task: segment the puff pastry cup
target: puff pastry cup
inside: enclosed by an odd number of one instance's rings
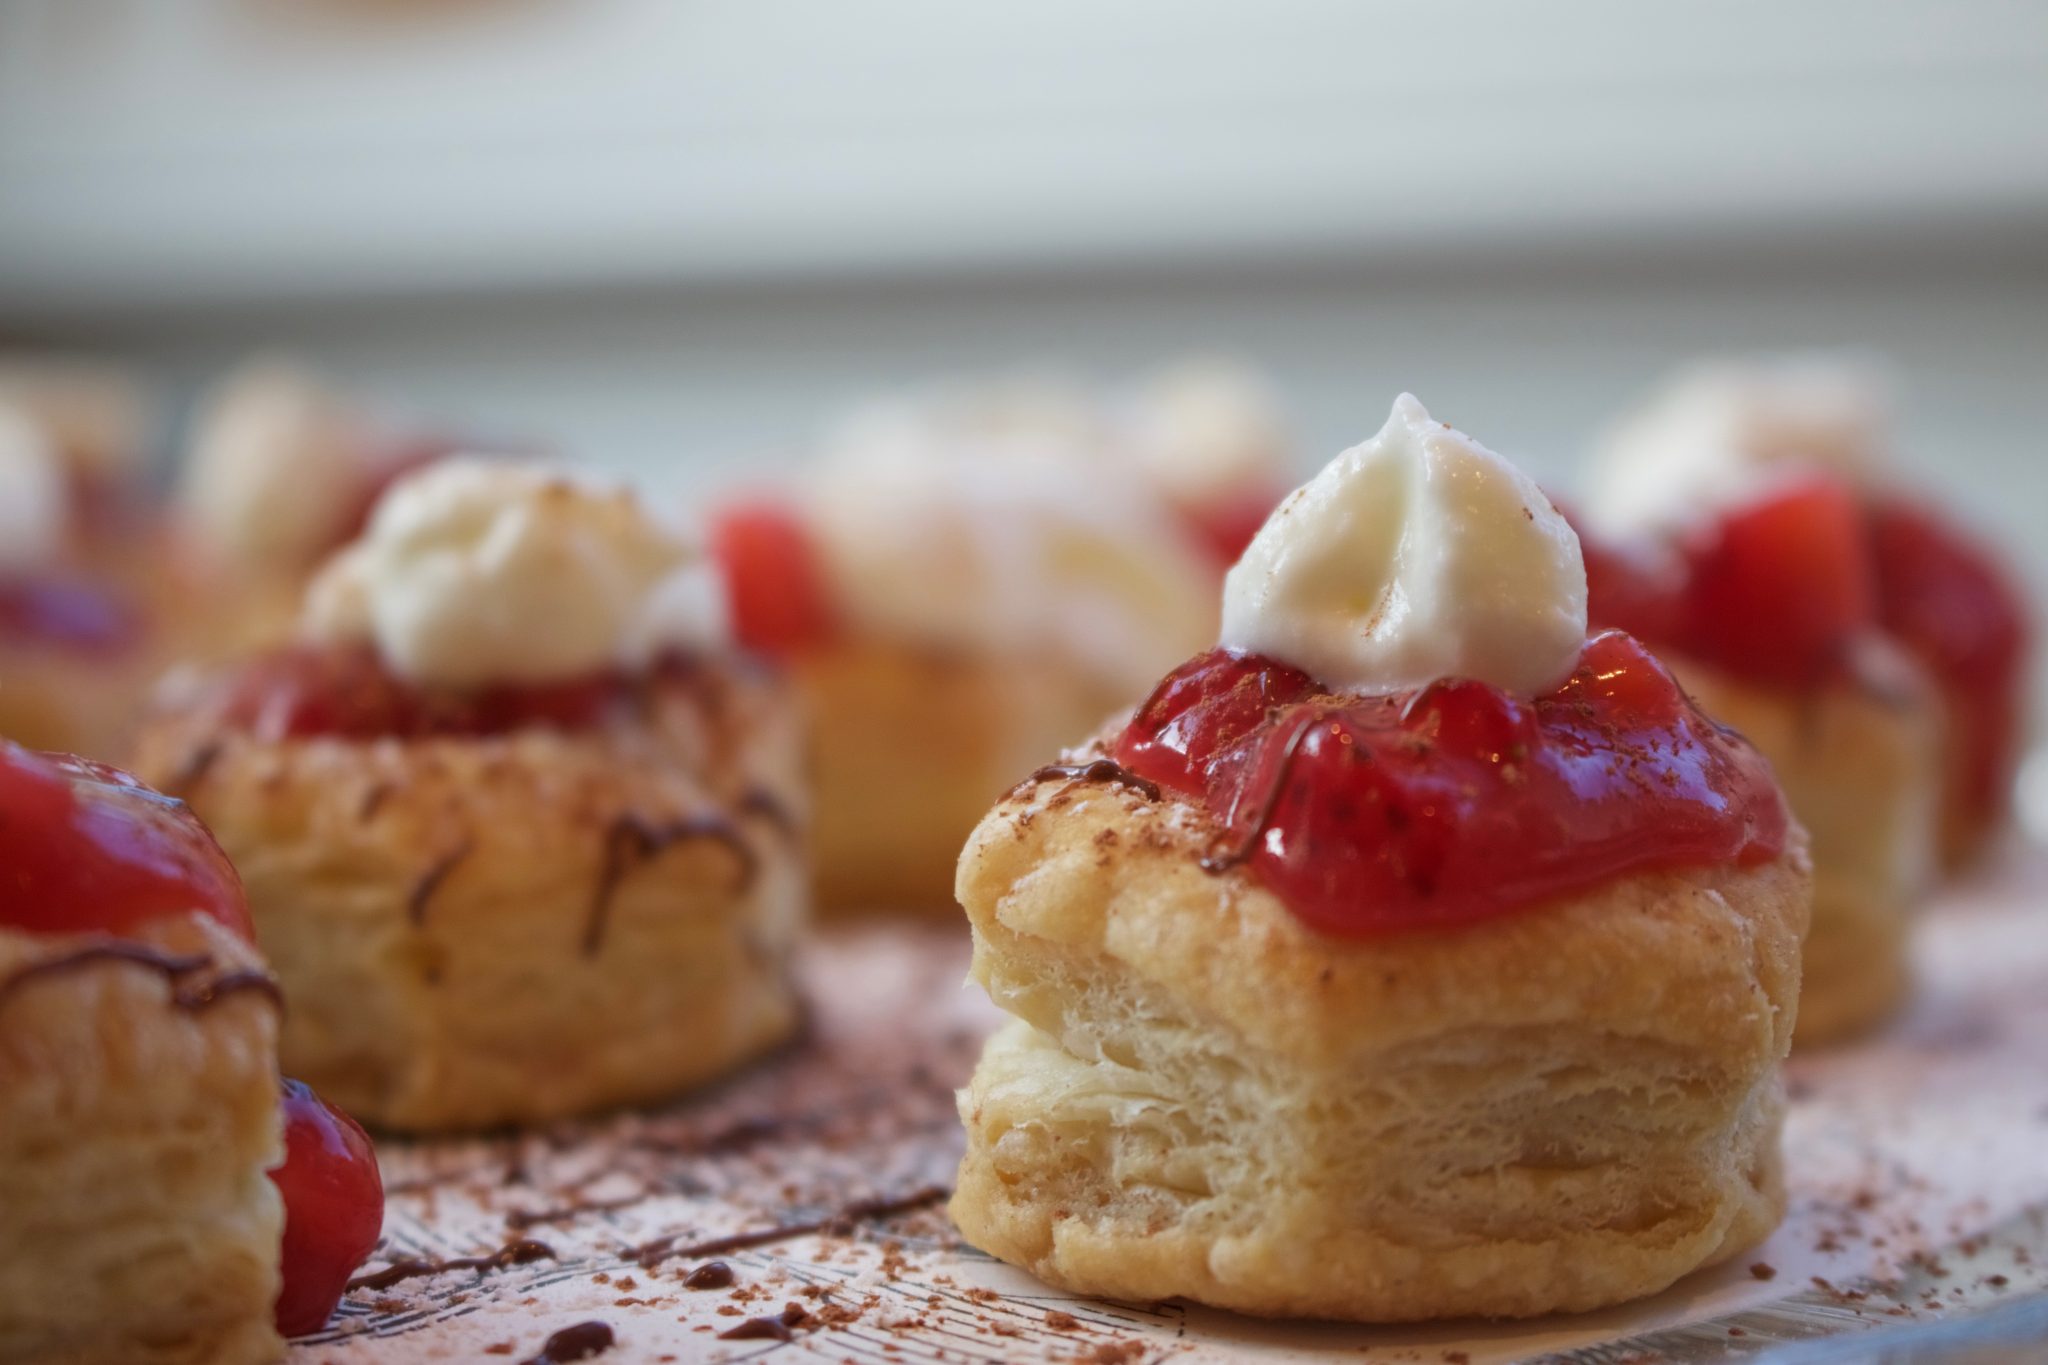
[[[1112,709],[1129,702],[1059,659],[943,650],[894,640],[843,638],[806,650],[788,664],[810,720],[815,890],[822,910],[844,912],[878,909],[953,914],[952,875],[960,847],[992,799],[1042,755],[1096,726]]]
[[[1143,1300],[1178,1295],[1247,1313],[1383,1321],[1585,1310],[1648,1294],[1762,1240],[1783,1213],[1780,1065],[1793,1029],[1811,877],[1800,833],[1767,864],[1626,875],[1594,891],[1455,930],[1345,940],[1316,934],[1240,869],[1212,876],[1197,861],[1215,829],[1197,808],[1149,789],[1052,775],[1027,782],[986,816],[962,855],[956,889],[974,929],[973,976],[1014,1019],[990,1043],[960,1104],[968,1141],[951,1215],[972,1243],[1064,1289]]]
[[[636,707],[590,730],[522,728],[495,734],[361,740],[324,736],[265,739],[219,726],[204,706],[165,707],[144,726],[137,771],[193,805],[240,868],[260,941],[293,1002],[281,1039],[283,1065],[372,1126],[423,1132],[540,1121],[623,1103],[660,1099],[720,1074],[791,1036],[800,1017],[788,960],[805,911],[799,728],[785,691],[766,675],[696,661],[646,682]]]
[[[1803,1046],[1839,1041],[1870,1029],[1896,1010],[1909,991],[1911,918],[1936,868],[1943,763],[1942,714],[1939,699],[1917,667],[1898,652],[1874,645],[1865,649],[1857,681],[1796,696],[1743,684],[1718,671],[1675,656],[1667,660],[1704,710],[1740,732],[1768,759],[1793,809],[1810,834],[1814,881],[1812,924],[1806,943],[1797,1041]]]
[[[282,1158],[275,1048],[278,1009],[274,991],[225,987],[227,980],[257,981],[262,962],[236,935],[200,914],[163,918],[117,941],[101,934],[28,934],[0,927],[0,1305],[0,1359],[24,1365],[231,1365],[281,1360],[284,1348],[271,1319],[279,1288],[280,1198],[265,1171]]]

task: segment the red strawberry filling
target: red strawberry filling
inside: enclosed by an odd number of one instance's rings
[[[1402,696],[1370,697],[1333,692],[1292,667],[1262,657],[1218,649],[1188,662],[1160,684],[1113,746],[1116,759],[1132,771],[1200,801],[1220,826],[1204,862],[1214,872],[1242,863],[1309,925],[1334,935],[1357,936],[1470,923],[1599,885],[1627,873],[1649,869],[1767,861],[1783,850],[1788,816],[1769,767],[1743,740],[1706,718],[1643,647],[1625,634],[1607,633],[1589,641],[1571,678],[1549,694],[1525,702],[1477,681],[1445,680]]]
[[[635,703],[651,685],[688,667],[681,659],[663,662],[645,677],[610,671],[554,683],[493,686],[469,691],[420,687],[389,672],[371,648],[287,648],[248,662],[226,679],[214,703],[223,726],[272,741],[290,737],[324,736],[355,739],[494,735],[532,727],[571,731],[594,728]]]
[[[837,621],[823,563],[811,533],[797,513],[785,503],[766,497],[727,505],[713,521],[708,544],[726,579],[735,638],[749,650],[772,656],[787,655],[827,641],[836,633]]]
[[[1877,572],[1879,611],[1885,628],[1930,670],[1947,696],[1950,730],[1961,753],[1954,796],[1970,820],[1989,823],[2000,819],[2008,801],[2021,739],[2021,693],[2030,633],[2025,602],[1999,563],[1962,531],[1907,500],[1879,498],[1866,511]]]
[[[282,1287],[276,1308],[276,1326],[284,1336],[303,1336],[324,1326],[342,1297],[350,1277],[374,1249],[382,1230],[384,1202],[380,1173],[370,1140],[356,1121],[328,1104],[301,1082],[287,1079],[281,1084],[287,1158],[270,1172],[287,1209],[282,1248]]]
[[[160,917],[198,910],[249,940],[252,931],[239,879],[212,836],[182,803],[148,789],[123,772],[85,759],[36,753],[11,744],[0,744],[0,924],[33,933],[105,932],[119,936]]]

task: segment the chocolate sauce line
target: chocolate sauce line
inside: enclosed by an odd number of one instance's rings
[[[380,1291],[412,1279],[425,1278],[460,1270],[469,1270],[485,1273],[543,1259],[558,1260],[554,1250],[546,1244],[530,1239],[518,1239],[485,1256],[452,1258],[440,1261],[412,1258],[398,1260],[382,1270],[348,1280],[347,1292],[362,1290]]]
[[[539,1355],[526,1361],[523,1365],[561,1365],[590,1358],[608,1351],[616,1344],[613,1329],[605,1322],[593,1320],[573,1325],[556,1332],[547,1339]]]
[[[822,1218],[725,1236],[678,1247],[673,1236],[626,1249],[619,1254],[651,1270],[667,1259],[713,1257],[736,1251],[747,1250],[814,1233],[845,1235],[860,1223],[875,1221],[926,1208],[947,1198],[951,1192],[946,1186],[930,1185],[898,1198],[858,1201]]]
[[[1311,713],[1286,741],[1273,778],[1268,785],[1252,827],[1236,849],[1220,854],[1206,850],[1198,860],[1200,868],[1212,875],[1220,875],[1250,858],[1273,818],[1289,772],[1306,734],[1322,720],[1321,715]],[[1236,826],[1242,792],[1240,788],[1224,821],[1224,836]]]
[[[267,972],[253,969],[228,972],[210,981],[190,983],[185,979],[214,965],[214,959],[204,954],[172,955],[140,943],[118,942],[86,946],[68,954],[28,964],[0,980],[0,1007],[29,983],[74,971],[96,963],[125,963],[161,973],[170,989],[172,1006],[196,1014],[223,999],[253,991],[266,994],[281,1007],[284,1000],[276,982]]]
[[[593,956],[601,946],[613,899],[623,878],[635,867],[652,860],[671,847],[691,840],[706,839],[723,843],[738,859],[740,870],[738,886],[742,891],[751,884],[758,872],[758,858],[735,825],[722,814],[708,814],[686,817],[660,825],[653,825],[631,813],[618,816],[605,831],[604,858],[581,950],[585,956]]]
[[[464,838],[448,852],[431,864],[418,880],[409,895],[407,903],[408,921],[416,926],[424,923],[427,910],[434,896],[460,864],[473,852],[473,840]]]
[[[1108,758],[1099,758],[1086,763],[1045,765],[1036,770],[1012,790],[1011,795],[1017,795],[1040,783],[1062,778],[1081,781],[1107,783],[1134,790],[1147,799],[1154,801],[1161,799],[1161,790],[1158,784],[1137,774]]]
[[[773,793],[763,787],[751,787],[744,792],[736,804],[741,813],[760,817],[776,827],[785,838],[796,839],[802,833],[799,823],[787,806]]]

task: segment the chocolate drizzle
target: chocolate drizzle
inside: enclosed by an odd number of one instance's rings
[[[1224,829],[1198,859],[1199,866],[1210,875],[1219,875],[1250,859],[1271,823],[1288,775],[1305,736],[1322,719],[1317,714],[1308,715],[1288,738],[1250,829],[1234,849],[1218,852],[1215,847],[1236,828],[1242,794],[1241,787],[1224,821]]]
[[[772,792],[762,787],[749,787],[735,805],[742,814],[761,817],[774,826],[785,838],[796,839],[801,832],[799,823],[786,804]]]
[[[717,1335],[720,1340],[770,1340],[788,1342],[794,1339],[793,1328],[805,1322],[809,1316],[808,1312],[797,1303],[789,1303],[780,1314],[752,1317]]]
[[[412,1258],[396,1261],[382,1270],[351,1279],[346,1286],[349,1292],[364,1290],[380,1291],[412,1279],[426,1278],[454,1271],[469,1270],[484,1273],[544,1259],[557,1259],[555,1251],[545,1243],[529,1239],[519,1239],[483,1256],[454,1258],[441,1261]]]
[[[1137,774],[1108,758],[1099,758],[1085,763],[1066,763],[1047,765],[1036,770],[1013,790],[1014,795],[1040,783],[1060,779],[1114,784],[1134,791],[1148,800],[1157,801],[1162,797],[1158,784]]]
[[[710,840],[722,843],[736,856],[739,869],[738,889],[743,890],[751,884],[758,870],[758,858],[735,825],[723,815],[713,813],[680,818],[657,826],[630,812],[616,817],[605,832],[603,862],[582,946],[584,956],[593,956],[601,946],[613,899],[621,882],[630,871],[676,845],[694,840]]]
[[[609,1324],[594,1320],[573,1325],[556,1332],[547,1339],[539,1355],[526,1361],[523,1365],[561,1365],[590,1358],[610,1350],[615,1343],[615,1335]]]
[[[215,965],[213,958],[205,954],[170,954],[141,943],[111,942],[85,946],[66,954],[30,963],[0,979],[0,1007],[29,983],[79,970],[96,963],[124,963],[160,973],[170,988],[173,1007],[195,1014],[233,995],[255,992],[266,995],[281,1008],[284,1000],[276,981],[265,971],[253,969],[231,971],[209,978],[194,980]]]
[[[729,1288],[735,1283],[735,1275],[729,1264],[722,1260],[710,1260],[690,1271],[683,1279],[684,1287],[693,1290],[713,1290]]]
[[[415,925],[423,924],[431,900],[452,873],[473,851],[473,841],[465,838],[426,869],[412,889],[407,900],[408,920]]]
[[[624,1250],[621,1254],[650,1270],[667,1259],[714,1257],[815,1233],[844,1235],[861,1223],[880,1220],[926,1208],[947,1198],[950,1192],[945,1186],[931,1185],[897,1198],[858,1201],[822,1218],[725,1236],[687,1245],[676,1245],[675,1236],[666,1237]]]

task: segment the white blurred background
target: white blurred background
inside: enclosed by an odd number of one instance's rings
[[[1809,0],[1359,2],[968,5],[905,0],[0,0],[0,341],[106,349],[153,365],[177,394],[256,344],[285,344],[391,402],[686,485],[795,455],[806,436],[845,402],[924,377],[1031,365],[1114,379],[1185,349],[1234,351],[1267,369],[1298,419],[1305,465],[1370,431],[1399,387],[1563,487],[1598,426],[1668,365],[1701,350],[1851,343],[1890,355],[1903,382],[1904,457],[2005,538],[2048,597],[2048,4],[2032,0]]]

